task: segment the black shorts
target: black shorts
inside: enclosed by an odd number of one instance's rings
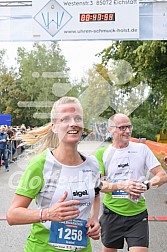
[[[128,245],[128,249],[135,246],[140,247],[148,247],[149,245],[149,234],[148,219],[148,215],[147,210],[137,215],[133,216],[123,216],[111,211],[105,205],[104,207],[103,213],[100,218],[101,230],[101,239],[104,246],[108,248],[122,249],[124,246],[124,239],[125,239]]]

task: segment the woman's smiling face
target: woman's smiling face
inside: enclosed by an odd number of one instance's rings
[[[74,103],[69,103],[65,104],[61,104],[57,109],[56,118],[56,122],[57,123],[53,124],[53,131],[57,133],[58,134],[59,142],[63,141],[64,142],[73,143],[77,143],[80,139],[82,134],[83,124],[83,113],[82,109],[78,104]]]

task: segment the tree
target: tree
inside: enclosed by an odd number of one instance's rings
[[[1,51],[0,49],[0,74],[4,74],[2,73],[7,72],[7,69],[5,63],[6,50],[2,49]]]
[[[82,93],[85,88],[85,81],[83,78],[80,83],[75,82],[71,84],[68,73],[69,73],[69,69],[67,66],[66,61],[61,51],[57,42],[47,43],[48,44],[35,43],[32,50],[28,51],[23,47],[19,47],[17,51],[17,67],[12,67],[8,69],[5,65],[4,60],[5,54],[4,50],[0,51],[0,57],[1,61],[0,66],[1,75],[0,98],[0,113],[12,113],[13,125],[20,125],[23,123],[26,125],[39,126],[50,121],[50,111],[53,104],[56,100],[65,95],[78,97]]]
[[[132,136],[139,139],[144,138],[154,141],[156,141],[156,134],[155,130],[152,126],[152,123],[147,120],[147,119],[139,117],[134,116],[131,118],[133,126]]]
[[[151,88],[151,94],[147,100],[131,114],[134,116],[139,116],[143,118],[147,118],[148,121],[152,123],[153,127],[159,126],[160,128],[165,127],[166,123],[167,113],[165,104],[167,103],[167,84],[166,86],[167,78],[166,74],[167,70],[167,41],[115,41],[110,47],[105,49],[99,54],[102,58],[102,63],[105,67],[111,59],[117,61],[122,59],[128,62],[132,67],[134,75],[134,78],[128,82],[122,85],[122,87],[128,94],[128,90],[142,83],[144,83]]]
[[[66,65],[66,61],[60,50],[59,46],[57,42],[54,42],[46,44],[35,43],[33,46],[33,50],[26,52],[25,48],[18,48],[17,57],[17,62],[19,66],[19,78],[20,88],[21,92],[25,95],[24,99],[19,101],[18,105],[22,108],[22,123],[33,125],[33,126],[42,124],[48,122],[50,115],[50,111],[53,104],[59,97],[61,87],[67,85],[71,85],[69,80],[68,73],[69,70]]]

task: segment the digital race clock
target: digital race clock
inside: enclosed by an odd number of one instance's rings
[[[86,13],[84,14],[80,14],[80,22],[88,22],[103,21],[115,21],[115,13]]]

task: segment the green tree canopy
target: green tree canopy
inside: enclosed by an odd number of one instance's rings
[[[33,49],[28,51],[23,47],[19,47],[17,51],[17,69],[12,67],[9,69],[4,67],[3,60],[1,63],[1,85],[0,90],[1,98],[0,105],[1,103],[0,113],[12,113],[13,125],[20,125],[23,123],[26,125],[39,126],[49,121],[51,108],[54,102],[60,97],[64,95],[78,96],[82,89],[81,85],[78,83],[71,84],[69,76],[69,69],[65,58],[61,51],[58,42],[50,42],[48,43],[34,43]],[[3,59],[5,55],[5,51],[0,52],[0,59]]]
[[[151,89],[150,95],[147,100],[142,102],[142,103],[132,114],[132,116],[136,116],[141,118],[145,118],[149,122],[151,123],[155,131],[159,128],[167,126],[166,120],[167,118],[167,84],[166,86],[167,80],[167,41],[116,41],[111,44],[111,46],[105,49],[98,55],[102,57],[102,65],[108,67],[109,63],[111,60],[116,62],[120,60],[124,60],[128,62],[131,66],[133,70],[133,78],[127,82],[120,85],[124,93],[128,93],[134,87],[136,87],[142,83],[148,85]],[[124,69],[121,70],[124,72]]]

